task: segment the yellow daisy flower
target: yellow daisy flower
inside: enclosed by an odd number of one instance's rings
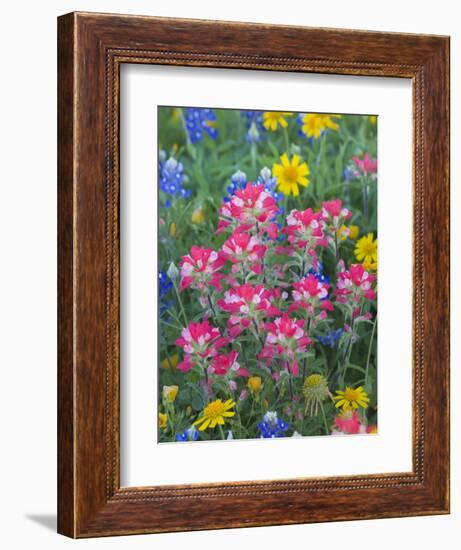
[[[248,378],[247,386],[252,392],[257,393],[261,390],[262,381],[261,377],[257,376],[253,376]]]
[[[377,262],[378,256],[378,239],[374,240],[373,237],[373,233],[369,233],[368,235],[363,237],[357,241],[355,248],[355,256],[359,262],[363,262],[367,264],[373,264]]]
[[[332,118],[341,118],[341,115],[333,115],[311,114],[305,114],[301,119],[302,132],[308,137],[318,138],[326,129],[338,130],[339,126]]]
[[[176,225],[173,221],[170,226],[170,236],[173,237],[176,235],[177,229]]]
[[[179,362],[179,355],[176,353],[161,361],[161,368],[166,369],[176,370],[176,368]]]
[[[173,385],[169,386],[163,386],[162,394],[164,398],[168,401],[172,403],[174,402],[178,393],[179,387],[176,385]]]
[[[368,117],[370,122],[372,125],[376,125],[377,121],[377,116],[375,115],[371,115]]]
[[[299,185],[306,187],[309,185],[309,179],[306,177],[311,173],[306,162],[300,163],[301,159],[298,155],[295,154],[290,161],[286,153],[280,156],[281,164],[273,164],[273,174],[276,176],[279,189],[283,194],[297,196],[299,195]]]
[[[344,410],[352,409],[356,409],[360,407],[367,408],[369,403],[368,394],[364,391],[362,386],[355,389],[350,387],[346,387],[344,391],[340,390],[336,390],[336,394],[333,398],[336,402],[335,406]]]
[[[168,415],[160,412],[159,415],[159,428],[161,429],[165,429],[167,426],[168,419]]]
[[[279,125],[283,128],[286,128],[288,125],[287,120],[286,122],[285,117],[290,117],[293,113],[288,112],[284,112],[268,111],[269,112],[264,112],[263,117],[263,125],[267,130],[276,131]]]
[[[235,402],[230,399],[224,402],[220,399],[217,399],[206,406],[202,414],[202,417],[195,421],[193,425],[200,425],[199,431],[203,431],[209,427],[211,428],[215,428],[217,424],[224,426],[225,418],[234,417],[235,412],[230,410],[235,406]]]

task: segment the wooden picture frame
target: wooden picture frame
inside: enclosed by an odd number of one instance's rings
[[[59,310],[58,321],[58,532],[73,538],[114,535],[438,514],[449,513],[449,37],[326,29],[84,13],[71,13],[58,19],[58,150]],[[373,76],[388,76],[412,79],[414,114],[413,141],[414,188],[413,349],[413,471],[393,474],[154,487],[120,487],[119,268],[119,82],[121,63],[135,63]]]

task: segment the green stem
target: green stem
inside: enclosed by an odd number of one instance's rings
[[[283,127],[285,140],[286,151],[287,155],[289,155],[290,149],[289,139],[287,127],[285,127],[284,129]]]
[[[221,436],[221,439],[224,440],[226,439],[225,436],[223,429],[221,424],[218,424],[218,428]]]
[[[330,431],[328,425],[324,409],[323,404],[321,401],[319,401],[322,414],[323,418],[326,435],[329,435]]]
[[[259,333],[259,329],[255,319],[254,317],[252,320],[257,338],[261,346],[264,347],[264,342]]]
[[[171,328],[173,328],[177,330],[182,330],[183,327],[179,324],[180,325],[175,325],[166,321],[165,321],[162,319],[160,319],[160,323],[165,325]]]
[[[362,185],[363,204],[364,216],[366,220],[367,226],[369,222],[369,209],[368,188],[368,180],[365,176],[365,178]]]
[[[253,143],[252,141],[250,150],[251,156],[251,162],[252,168],[255,174],[256,174],[257,156],[257,145],[254,141]]]
[[[211,310],[216,321],[219,325],[219,321],[215,310],[213,305],[211,297],[209,293],[207,293],[208,302]]]
[[[368,378],[369,370],[369,366],[374,336],[376,325],[377,319],[375,318],[371,335],[370,340],[368,351],[367,358],[365,373],[364,385],[366,386]]]
[[[175,280],[172,280],[175,291],[180,308],[182,314],[185,322],[186,324],[187,327],[189,323],[188,320],[180,295],[179,290],[178,288]]]
[[[335,245],[335,250],[336,266],[338,265],[340,257],[339,256],[339,252],[338,235],[338,231],[336,228],[335,233],[335,239],[334,237]]]

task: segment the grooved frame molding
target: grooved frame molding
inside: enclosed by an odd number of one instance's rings
[[[58,18],[58,520],[58,532],[71,537],[85,537],[405,516],[449,513],[449,37],[388,33],[85,13],[71,13]],[[121,63],[130,63],[409,78],[413,84],[413,228],[413,367],[413,471],[377,475],[142,487],[120,487],[119,296],[119,100]]]

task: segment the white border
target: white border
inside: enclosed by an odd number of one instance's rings
[[[410,81],[405,79],[352,77],[293,73],[185,68],[122,64],[121,75],[121,454],[121,486],[140,486],[175,483],[210,482],[397,472],[411,471],[412,439],[411,423],[412,341],[412,94]],[[379,168],[378,202],[379,234],[378,352],[379,436],[320,437],[185,444],[156,444],[157,372],[156,324],[157,266],[157,196],[156,191],[157,105],[188,105],[208,107],[254,108],[271,110],[378,114]]]

